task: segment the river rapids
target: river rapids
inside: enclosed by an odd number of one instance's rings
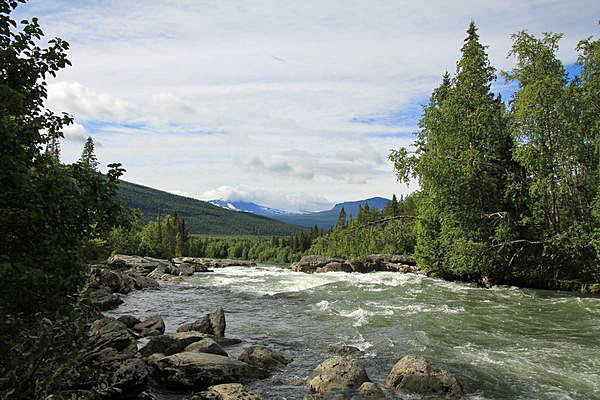
[[[468,400],[524,399],[600,399],[600,299],[570,293],[502,287],[483,289],[467,284],[449,282],[413,274],[378,272],[363,274],[338,272],[307,274],[273,266],[259,265],[255,267],[230,267],[193,275],[180,285],[166,284],[157,291],[149,290],[130,293],[123,304],[107,314],[114,316],[130,314],[142,319],[158,313],[163,317],[169,333],[185,321],[197,319],[219,306],[225,308],[227,325],[226,336],[242,338],[243,344],[226,348],[230,356],[237,357],[246,346],[260,343],[294,358],[292,363],[269,379],[250,383],[248,387],[269,399],[301,399],[308,393],[303,387],[290,384],[294,379],[307,377],[315,366],[332,355],[327,352],[330,344],[354,345],[363,351],[361,362],[372,380],[382,386],[388,371],[405,354],[423,355],[435,367],[443,367],[463,380]],[[161,398],[178,398],[176,394],[162,393]],[[397,395],[397,398],[419,398]]]

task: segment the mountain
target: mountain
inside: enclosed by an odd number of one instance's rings
[[[249,202],[237,201],[211,200],[210,203],[214,204],[226,209],[253,213],[291,224],[298,225],[305,227],[312,227],[316,225],[320,228],[327,229],[336,224],[341,208],[344,208],[346,214],[356,216],[360,207],[364,207],[366,203],[371,207],[381,210],[390,200],[380,197],[374,197],[368,199],[339,203],[329,210],[314,212],[291,212],[270,208]]]
[[[251,213],[228,210],[204,201],[181,196],[125,181],[120,181],[118,196],[125,204],[126,208],[136,208],[140,209],[146,221],[156,218],[159,211],[164,215],[176,210],[179,216],[184,218],[187,227],[191,233],[202,234],[241,235],[288,235],[297,233],[304,228]]]
[[[253,202],[237,201],[215,200],[209,200],[208,202],[217,206],[227,209],[235,211],[242,211],[273,218],[277,220],[276,216],[287,215],[303,214],[307,212],[291,212],[265,206],[259,205]]]

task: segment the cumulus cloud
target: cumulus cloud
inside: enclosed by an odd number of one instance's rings
[[[304,192],[285,192],[269,190],[263,190],[243,185],[234,187],[230,186],[222,186],[206,191],[199,196],[200,199],[207,200],[220,199],[228,201],[249,201],[258,204],[274,208],[293,211],[319,211],[331,208],[333,203],[323,196],[313,194]]]
[[[194,194],[222,187],[238,188],[250,182],[257,188],[276,188],[279,197],[260,197],[276,204],[302,204],[292,194],[307,196],[309,204],[404,193],[411,189],[397,183],[387,157],[389,150],[410,144],[416,127],[422,107],[446,70],[454,72],[469,20],[474,19],[494,65],[508,70],[515,60],[505,58],[510,46],[510,34],[526,28],[537,34],[546,31],[565,32],[559,55],[565,63],[576,60],[575,43],[595,32],[600,6],[596,0],[578,0],[574,2],[502,0],[488,2],[431,0],[426,6],[415,1],[358,0],[342,8],[335,2],[308,0],[298,3],[267,0],[251,0],[247,2],[146,0],[143,4],[113,0],[86,2],[32,0],[18,9],[17,19],[38,16],[48,37],[59,36],[71,42],[71,67],[48,86],[48,103],[53,110],[71,112],[79,123],[68,132],[62,154],[75,159],[81,152],[80,141],[89,132],[105,145],[97,153],[102,162],[122,161],[128,171],[125,178],[137,183]],[[493,90],[505,90],[501,81]],[[105,121],[105,125],[93,125],[93,121]]]

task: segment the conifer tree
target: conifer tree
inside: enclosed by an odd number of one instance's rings
[[[346,213],[344,207],[342,207],[339,212],[338,219],[336,226],[337,229],[342,229],[346,227]]]
[[[99,163],[98,164],[97,158],[94,152],[95,146],[92,137],[88,137],[84,145],[82,153],[79,161],[82,165],[86,166],[92,170],[96,171]]]

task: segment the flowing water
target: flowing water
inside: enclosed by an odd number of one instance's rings
[[[243,339],[242,345],[225,348],[233,356],[238,356],[244,348],[252,344],[262,344],[293,357],[294,361],[270,379],[251,383],[251,388],[272,399],[301,399],[307,393],[303,387],[289,384],[295,378],[305,378],[319,362],[331,356],[327,351],[331,344],[351,344],[364,351],[361,361],[371,379],[382,386],[387,374],[397,360],[407,353],[422,355],[435,366],[450,370],[464,381],[468,399],[600,399],[600,300],[563,292],[532,290],[509,287],[482,289],[467,284],[453,283],[412,274],[381,272],[365,274],[330,273],[306,274],[260,264],[256,267],[230,267],[192,276],[183,285],[163,285],[159,291],[140,291],[129,294],[119,308],[109,313],[114,316],[130,314],[143,318],[157,313],[162,316],[169,332],[185,321],[199,318],[221,305],[226,310],[227,336]]]

